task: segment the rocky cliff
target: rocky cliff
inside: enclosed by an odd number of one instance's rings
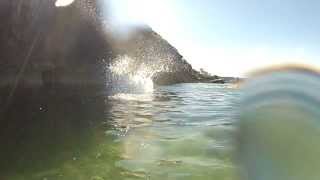
[[[186,83],[205,82],[220,83],[224,82],[218,76],[214,76],[204,75],[198,71],[194,70],[192,67],[179,52],[179,51],[157,33],[147,26],[141,26],[133,29],[129,36],[124,40],[117,41],[113,45],[114,51],[116,51],[118,55],[124,55],[130,57],[134,62],[132,66],[131,71],[135,71],[143,66],[145,68],[149,71],[155,84],[160,85],[167,85],[179,83]]]
[[[122,41],[118,44],[115,47],[119,53],[130,57],[134,60],[135,68],[131,69],[134,71],[140,67],[143,66],[148,69],[149,72],[153,72],[150,75],[155,83],[159,85],[164,85],[187,82],[195,82],[196,78],[194,75],[194,71],[189,63],[185,60],[181,54],[179,54],[178,50],[171,45],[158,34],[149,27],[147,26],[136,28],[125,41]]]

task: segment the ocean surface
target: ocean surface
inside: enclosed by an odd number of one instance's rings
[[[235,179],[236,168],[233,162],[233,140],[235,115],[239,92],[228,84],[223,85],[213,84],[202,84],[181,84],[169,86],[154,87],[152,91],[141,93],[118,93],[108,97],[107,102],[111,104],[102,123],[96,127],[94,137],[84,141],[83,145],[73,149],[64,155],[64,159],[58,162],[56,157],[53,165],[49,161],[43,162],[42,168],[34,168],[26,169],[22,172],[13,173],[7,177],[13,180],[27,179],[32,180],[119,180],[133,180],[137,179],[156,180],[187,180],[191,179],[204,180],[231,180]]]

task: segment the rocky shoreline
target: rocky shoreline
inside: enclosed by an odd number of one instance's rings
[[[217,83],[224,84],[222,83],[232,82],[225,79],[216,75],[211,75],[208,73],[203,73],[194,69],[193,68],[178,51],[177,49],[164,39],[157,33],[153,31],[149,26],[143,26],[135,29],[130,38],[125,41],[120,43],[117,47],[117,52],[120,52],[125,55],[135,59],[135,66],[132,71],[136,71],[141,65],[145,66],[155,73],[151,76],[153,80],[156,85],[168,85],[180,83]]]

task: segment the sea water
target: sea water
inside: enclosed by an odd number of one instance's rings
[[[228,85],[194,83],[196,84],[181,84],[166,86],[154,87],[153,91],[148,91],[144,93],[116,93],[106,99],[110,107],[106,112],[105,117],[101,123],[95,127],[95,135],[88,140],[84,140],[82,145],[78,147],[66,148],[67,153],[62,157],[52,155],[55,159],[54,164],[50,164],[51,160],[43,162],[40,168],[25,167],[23,171],[17,171],[0,178],[16,180],[72,180],[90,180],[151,179],[155,180],[176,179],[186,180],[190,179],[209,180],[215,179],[224,180],[235,180],[236,167],[233,160],[233,141],[236,106],[240,92]]]

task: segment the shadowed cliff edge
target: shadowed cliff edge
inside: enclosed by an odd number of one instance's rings
[[[134,61],[131,71],[136,71],[139,67],[144,66],[150,69],[150,75],[155,84],[162,85],[190,82],[211,82],[224,83],[218,76],[206,77],[194,70],[191,66],[176,49],[147,26],[136,28],[127,39],[119,39],[113,35],[113,28],[101,14],[106,14],[107,8],[101,8],[95,0],[77,0],[67,7],[55,7],[55,0],[0,0],[0,7],[0,69],[0,101],[1,105],[0,112],[0,140],[1,144],[0,171],[5,171],[10,168],[9,163],[17,168],[17,160],[24,160],[25,164],[19,164],[22,169],[28,164],[41,167],[41,163],[37,164],[35,160],[54,155],[59,149],[59,144],[66,141],[74,142],[73,144],[82,143],[86,137],[90,137],[93,132],[94,127],[104,121],[109,108],[107,99],[108,93],[114,84],[109,80],[112,75],[109,68],[112,63],[122,56],[128,56]]]

